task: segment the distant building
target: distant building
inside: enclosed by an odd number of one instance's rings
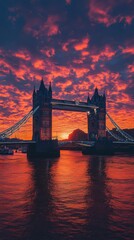
[[[106,98],[105,94],[99,96],[98,89],[96,88],[94,93],[91,99],[90,99],[88,95],[87,103],[89,104],[93,104],[99,107],[96,111],[94,110],[90,110],[90,112],[88,114],[88,136],[89,140],[96,139],[99,137],[106,137]]]

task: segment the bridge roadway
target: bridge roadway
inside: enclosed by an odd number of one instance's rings
[[[30,144],[35,143],[37,142],[33,141],[29,141],[31,140],[27,141],[0,141],[0,145],[19,145],[32,143]]]
[[[52,107],[52,109],[59,110],[73,111],[78,112],[87,112],[91,110],[92,109],[96,110],[98,107],[92,104],[88,104],[85,102],[74,101],[64,100],[52,99],[51,101]]]
[[[73,143],[83,146],[87,146],[87,147],[89,146],[90,147],[94,145],[95,143],[95,141],[66,141],[62,140],[60,141],[59,142],[59,146],[65,145],[69,143]],[[17,145],[22,144],[27,144],[32,143],[30,144],[35,143],[36,143],[36,141],[28,140],[26,141],[0,141],[0,145],[6,145],[19,144]],[[127,144],[130,145],[130,144],[134,145],[134,142],[127,141],[121,142],[123,141],[113,141],[114,144],[125,144],[123,145]]]

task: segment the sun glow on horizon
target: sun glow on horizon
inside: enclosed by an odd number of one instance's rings
[[[66,139],[68,139],[69,133],[61,133],[59,137],[61,140]]]

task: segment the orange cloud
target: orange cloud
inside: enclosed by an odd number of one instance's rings
[[[82,77],[91,70],[87,69],[89,68],[79,67],[77,68],[73,67],[73,71],[75,72],[77,78],[81,78]]]
[[[76,51],[80,51],[85,49],[88,48],[89,42],[90,41],[89,37],[84,37],[86,38],[83,38],[81,42],[74,44],[74,48]]]
[[[44,67],[44,61],[40,59],[35,59],[37,60],[33,61],[33,64],[34,68],[39,69],[45,70],[44,69],[45,65]]]
[[[124,48],[122,47],[120,47],[122,51],[122,53],[125,53],[134,54],[134,47],[132,46],[128,46]]]
[[[28,61],[32,58],[31,57],[27,51],[25,50],[20,50],[20,51],[13,53],[13,57],[14,56],[21,59]]]
[[[72,81],[70,80],[66,80],[66,82],[57,82],[56,85],[57,87],[61,86],[60,87],[63,93],[64,92],[65,94],[65,88],[71,85],[72,85]]]
[[[87,56],[91,53],[87,51],[86,51],[82,51],[81,54],[83,56]]]
[[[67,52],[69,49],[69,45],[77,41],[74,39],[69,39],[68,41],[62,44],[62,50]]]
[[[102,61],[102,59],[107,60],[105,59],[109,60],[115,55],[116,51],[115,51],[109,46],[107,45],[103,48],[105,49],[103,49],[98,53],[92,53],[91,56],[93,63],[97,62],[101,59]]]

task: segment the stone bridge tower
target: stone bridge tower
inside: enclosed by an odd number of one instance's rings
[[[106,98],[105,94],[99,96],[98,89],[96,88],[94,93],[91,99],[90,99],[88,95],[87,103],[93,104],[99,107],[98,108],[96,111],[92,110],[88,113],[88,136],[89,140],[93,140],[97,139],[101,137],[106,137]]]
[[[52,138],[52,104],[51,106],[52,93],[51,82],[48,89],[46,88],[42,78],[40,85],[39,90],[36,91],[34,88],[33,95],[33,109],[39,106],[39,108],[35,114],[33,116],[33,140],[38,141],[51,140]]]

